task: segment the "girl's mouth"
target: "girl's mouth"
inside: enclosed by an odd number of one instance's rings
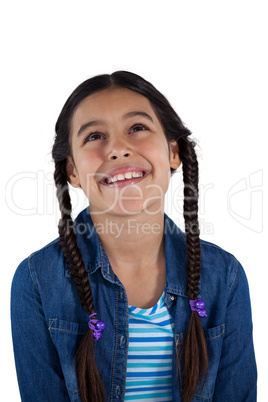
[[[133,184],[137,183],[144,179],[149,173],[144,171],[129,171],[123,174],[121,173],[108,178],[106,178],[100,183],[109,187],[122,187]]]

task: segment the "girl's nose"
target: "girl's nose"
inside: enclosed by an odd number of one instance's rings
[[[130,157],[133,153],[129,146],[125,143],[127,142],[118,139],[114,139],[114,140],[111,145],[111,147],[108,153],[108,159],[111,160],[118,159],[128,157]]]
[[[121,158],[122,155],[122,157],[126,157],[130,156],[130,153],[129,152],[125,152],[127,153],[120,155],[122,154],[115,153],[111,154],[109,158],[109,159],[113,159],[114,161],[114,159]]]

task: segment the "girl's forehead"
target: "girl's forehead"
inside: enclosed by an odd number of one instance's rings
[[[72,120],[73,125],[85,118],[91,117],[95,119],[102,117],[103,119],[107,118],[108,119],[114,115],[120,116],[128,112],[137,111],[143,111],[152,114],[152,117],[156,119],[156,116],[149,100],[142,95],[134,91],[124,88],[110,88],[93,93],[81,101],[74,112]]]

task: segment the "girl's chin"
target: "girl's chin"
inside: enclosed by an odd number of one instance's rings
[[[97,216],[106,219],[118,217],[126,217],[136,215],[141,215],[142,213],[146,214],[146,211],[144,211],[143,206],[137,205],[129,205],[129,203],[122,203],[119,205],[114,205],[111,207],[109,207],[101,209],[95,209],[94,207],[90,206],[90,214],[93,216]]]
[[[143,206],[141,205],[133,205],[133,202],[130,206],[130,204],[126,202],[127,203],[122,202],[121,204],[113,207],[108,213],[108,215],[110,211],[111,215],[123,216],[128,216],[139,215],[143,213],[144,213]]]

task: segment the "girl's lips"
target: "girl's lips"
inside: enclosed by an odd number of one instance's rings
[[[115,187],[119,188],[135,184],[141,181],[146,177],[148,176],[149,172],[147,172],[143,171],[143,175],[144,176],[135,178],[133,177],[129,179],[119,180],[115,182],[109,183],[108,184],[106,180],[103,180],[99,183],[101,184],[108,187]]]

